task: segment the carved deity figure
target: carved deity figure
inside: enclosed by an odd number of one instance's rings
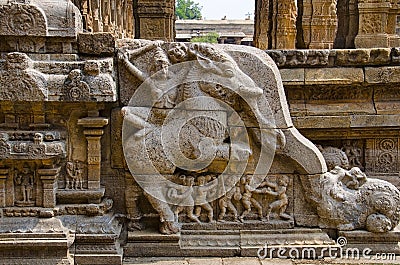
[[[129,54],[121,53],[119,56],[129,73],[130,73],[138,79],[143,82],[151,76],[156,79],[167,80],[168,76],[168,68],[171,64],[165,52],[160,48],[161,42],[153,42],[146,45],[128,53]],[[150,95],[151,95],[154,107],[163,108],[172,108],[175,104],[173,95],[166,93],[168,94],[163,95],[164,92],[162,88],[149,81],[150,91]],[[138,139],[147,135],[152,129],[152,125],[136,115],[129,112],[129,108],[123,108],[122,113],[126,121],[127,121],[134,127],[138,129],[134,136]],[[154,60],[150,67],[148,74],[147,72],[141,70],[130,61],[145,52],[154,51]],[[162,81],[157,83],[162,84]]]
[[[21,190],[23,201],[23,202],[28,203],[32,202],[32,194],[34,182],[34,177],[29,168],[28,167],[24,167],[20,173],[16,175],[16,181],[17,185],[19,185]]]
[[[72,162],[71,161],[66,163],[66,174],[67,172],[66,181],[66,189],[83,189],[83,169],[79,162],[78,161]]]
[[[362,154],[362,149],[358,146],[357,145],[355,141],[351,141],[349,140],[345,142],[343,147],[342,149],[346,154],[348,158],[349,162],[350,165],[353,166],[357,167],[362,168],[362,164],[361,160]]]

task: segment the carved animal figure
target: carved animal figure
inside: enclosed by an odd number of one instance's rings
[[[336,166],[334,169],[326,173],[321,176],[321,197],[318,203],[317,208],[318,213],[325,225],[329,227],[334,227],[343,230],[366,229],[371,232],[386,232],[391,230],[400,223],[400,192],[395,186],[383,180],[367,178],[358,167],[347,170]],[[343,180],[346,180],[350,174],[350,179],[343,183]]]
[[[175,94],[161,89],[162,93],[151,93],[150,103],[154,105],[149,114],[148,119],[144,119],[140,107],[141,103],[123,108],[124,118],[124,127],[131,128],[129,135],[124,136],[124,149],[125,155],[132,168],[145,168],[147,175],[157,174],[162,175],[171,175],[175,173],[177,168],[187,169],[183,167],[194,160],[202,161],[211,156],[211,160],[228,161],[233,154],[236,160],[246,159],[251,152],[249,146],[236,142],[233,152],[229,140],[227,126],[214,118],[203,115],[186,120],[185,124],[180,128],[174,119],[170,130],[179,127],[178,135],[174,135],[170,137],[165,136],[165,129],[168,125],[166,118],[172,106],[176,109],[182,104],[189,102],[193,105],[183,105],[179,108],[188,109],[207,109],[211,106],[215,109],[221,109],[225,104],[249,116],[255,117],[261,128],[272,128],[271,123],[261,112],[260,100],[264,92],[248,75],[241,71],[235,60],[226,53],[210,45],[203,44],[177,45],[171,45],[165,54],[168,60],[160,54],[162,50],[163,44],[143,46],[138,45],[137,51],[127,52],[137,57],[142,53],[150,53],[154,55],[154,66],[149,65],[147,69],[139,69],[129,61],[129,56],[121,56],[122,64],[140,81],[154,73],[155,70],[160,70],[161,81],[159,86],[152,86],[158,84],[157,73],[149,82],[144,81],[144,86],[151,91],[155,91],[154,87],[162,87],[164,83],[179,79]],[[171,222],[177,219],[177,213],[184,210],[178,207],[174,210],[164,201],[169,201],[175,195],[179,197],[185,193],[175,189],[166,190],[160,189],[152,191],[155,198],[150,198],[150,192],[146,192],[147,187],[141,185],[154,208],[159,212],[161,224],[161,230],[165,233],[172,233],[176,230]],[[171,69],[157,66],[191,61],[190,67]],[[215,98],[211,103],[203,104],[199,97]],[[199,79],[208,76],[220,81],[212,82],[204,82]],[[206,203],[202,203],[202,208],[207,207],[209,220],[212,220],[211,210]],[[185,208],[188,217],[193,221],[199,221],[190,215],[192,210]],[[143,185],[149,185],[147,190],[151,191],[150,181],[143,177]],[[239,106],[237,102],[246,100],[247,107]],[[179,159],[170,157],[179,151]],[[188,161],[177,166],[174,161]],[[180,140],[165,141],[165,137],[168,139],[174,137]],[[150,161],[151,166],[143,166]],[[146,159],[141,155],[147,152]],[[247,205],[246,199],[242,199],[243,203]],[[174,144],[172,148],[167,144]],[[178,71],[177,75],[172,71]]]

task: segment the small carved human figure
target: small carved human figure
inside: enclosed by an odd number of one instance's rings
[[[200,217],[201,211],[203,209],[207,211],[208,221],[211,222],[213,221],[213,209],[209,203],[207,201],[207,192],[211,189],[217,185],[217,183],[215,183],[215,185],[208,186],[204,186],[207,184],[207,180],[211,179],[211,176],[207,176],[207,179],[205,176],[201,176],[197,178],[198,184],[198,192],[196,198],[196,202],[197,206],[195,208],[195,216]]]
[[[83,169],[82,165],[78,162],[76,162],[75,165],[75,189],[83,189]]]
[[[21,186],[21,191],[23,199],[23,202],[32,202],[32,194],[34,182],[34,177],[29,168],[28,167],[24,167],[21,173],[17,175],[16,179],[16,183]]]
[[[276,184],[268,181],[263,181],[258,188],[266,187],[268,188],[258,189],[258,193],[268,194],[276,197],[278,199],[269,204],[266,214],[266,219],[269,220],[271,212],[274,210],[277,210],[280,218],[287,220],[292,219],[289,215],[285,213],[288,203],[288,199],[286,194],[287,188],[288,183],[289,185],[289,180],[287,176],[279,177]]]
[[[238,213],[236,208],[234,204],[232,203],[232,199],[239,201],[242,197],[241,193],[240,192],[240,187],[236,186],[235,186],[224,195],[218,201],[220,212],[217,221],[224,222],[224,218],[228,209],[233,215],[233,220],[235,221],[239,221],[238,217]]]
[[[357,147],[357,142],[348,140],[344,143],[342,150],[344,151],[348,158],[349,164],[351,166],[355,166],[361,168],[362,168],[362,164],[361,160],[362,154],[362,150],[358,145]]]
[[[83,189],[83,169],[81,165],[78,164],[80,163],[76,161],[74,162],[67,162],[66,167],[66,174],[67,172],[66,181],[66,189]]]
[[[120,58],[128,71],[138,79],[144,83],[150,76],[151,78],[146,84],[149,88],[153,106],[159,108],[171,108],[175,106],[175,95],[167,93],[165,94],[161,86],[164,81],[168,79],[168,69],[171,64],[166,53],[160,48],[161,42],[154,42],[138,49],[128,54],[124,53],[120,54]],[[145,136],[152,131],[152,125],[136,114],[129,111],[129,107],[124,107],[122,110],[122,115],[124,116],[124,120],[129,122],[133,127],[139,129],[133,136],[139,139]],[[154,48],[153,64],[150,65],[149,73],[144,72],[130,62],[130,59],[134,58],[145,52],[153,50]]]
[[[252,206],[256,209],[258,214],[258,217],[261,221],[263,218],[263,212],[262,207],[258,201],[254,198],[253,197],[253,193],[257,190],[250,185],[252,177],[251,175],[247,175],[247,176],[242,177],[241,182],[244,186],[244,192],[242,195],[242,203],[245,209],[239,218],[242,222],[244,221],[244,217],[249,213],[251,212]]]
[[[175,188],[170,188],[168,191],[168,198],[176,200],[176,205],[177,205],[174,211],[175,217],[177,223],[179,220],[179,213],[185,211],[187,216],[190,220],[195,222],[200,223],[199,219],[194,214],[194,205],[193,192],[194,178],[192,177],[186,177],[185,175],[181,175],[182,180],[183,178],[183,184],[188,187],[187,188],[183,188],[179,190]]]
[[[171,64],[167,55],[164,51],[160,48],[161,42],[152,42],[152,43],[140,48],[133,51],[128,54],[122,53],[120,55],[120,59],[123,63],[127,70],[138,79],[143,82],[150,77],[153,79],[148,83],[154,106],[161,108],[170,108],[174,106],[174,100],[172,99],[172,95],[167,94],[163,96],[164,92],[159,86],[162,82],[158,82],[156,86],[153,81],[162,80],[168,80],[168,69]],[[145,73],[130,62],[130,60],[137,57],[145,52],[150,51],[154,49],[153,62],[150,66],[149,73]]]
[[[43,142],[43,138],[44,138],[43,134],[39,133],[35,133],[33,138],[34,142],[34,144],[38,145],[42,143]]]

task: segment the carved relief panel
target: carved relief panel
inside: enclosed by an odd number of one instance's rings
[[[369,172],[381,173],[396,174],[399,172],[399,138],[378,138],[374,139],[367,140],[367,150],[368,148],[367,157],[366,170]]]

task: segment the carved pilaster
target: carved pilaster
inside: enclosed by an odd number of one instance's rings
[[[43,192],[42,193],[43,197],[42,201],[43,207],[47,208],[51,208],[55,207],[56,203],[56,195],[57,183],[56,181],[58,177],[60,171],[60,167],[56,167],[58,168],[44,169],[39,169],[38,171],[38,175],[39,175],[42,182],[42,188]]]
[[[255,17],[255,24],[254,43],[255,47],[264,50],[269,48],[269,38],[268,34],[269,28],[269,0],[256,0]]]
[[[78,125],[84,126],[84,134],[87,140],[87,152],[88,174],[88,190],[100,190],[101,160],[101,144],[100,140],[104,132],[103,127],[108,124],[108,119],[100,117],[86,117],[88,118],[78,119]]]
[[[9,173],[9,170],[7,169],[0,169],[0,207],[5,207],[6,205],[6,192],[7,194],[6,185],[6,181],[8,177]]]
[[[358,18],[358,8],[357,1],[355,0],[349,0],[349,29],[348,33],[346,37],[346,42],[345,47],[348,48],[355,48],[354,40],[358,32],[358,27],[359,23]]]
[[[398,2],[393,0],[391,2],[391,8],[389,11],[387,28],[387,32],[389,35],[389,47],[398,47],[400,44],[400,36],[397,35],[396,32],[397,17],[400,13],[400,6]]]
[[[356,48],[364,48],[385,47],[389,47],[389,35],[387,34],[388,28],[387,22],[391,5],[389,1],[385,1],[377,2],[369,0],[370,1],[361,1],[358,3],[359,15],[359,27],[358,34],[355,39],[355,44]]]
[[[333,43],[336,36],[337,20],[337,11],[336,9],[337,1],[335,0],[324,1],[320,0],[306,0],[304,3],[303,28],[305,45],[312,49],[316,49],[333,48]]]
[[[278,49],[294,49],[296,41],[296,23],[297,13],[296,4],[294,0],[275,0],[277,4],[274,3],[273,29],[272,36],[273,48]]]
[[[17,128],[18,126],[18,124],[16,122],[16,118],[14,110],[14,104],[13,104],[10,102],[2,102],[1,107],[4,114],[4,123],[0,125],[3,127],[10,128]]]
[[[137,0],[137,7],[135,17],[139,20],[135,22],[136,30],[135,38],[155,40],[173,41],[175,37],[174,17],[175,17],[174,10],[175,12],[175,1],[171,0]]]

